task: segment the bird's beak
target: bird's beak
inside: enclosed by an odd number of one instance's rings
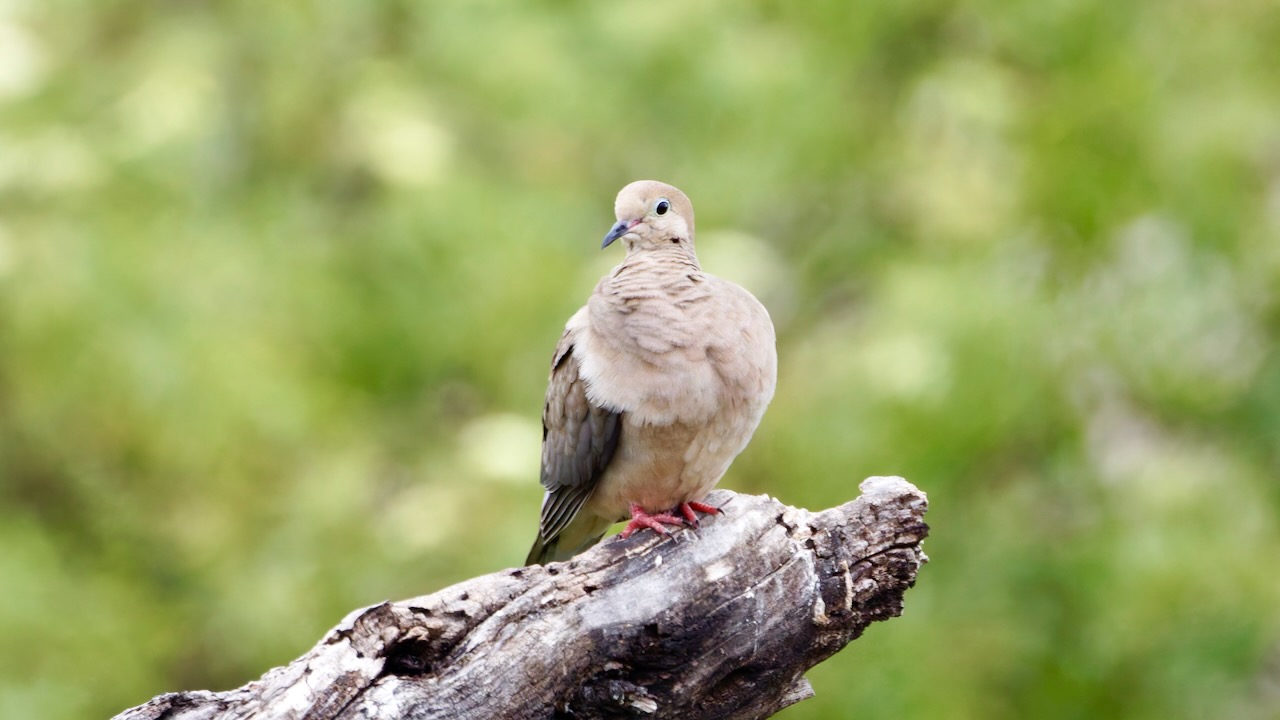
[[[634,225],[638,224],[639,220],[618,220],[604,238],[601,247],[603,249],[607,247],[619,238],[627,233]]]

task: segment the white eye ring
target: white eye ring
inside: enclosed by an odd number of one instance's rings
[[[653,211],[657,216],[665,215],[670,209],[671,204],[669,200],[665,198],[660,198],[655,203]]]

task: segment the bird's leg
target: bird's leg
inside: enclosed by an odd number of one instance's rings
[[[720,514],[722,512],[720,508],[707,504],[694,501],[682,503],[676,508],[691,527],[698,527],[700,523],[695,512],[701,512],[705,514],[712,515]]]
[[[686,522],[681,518],[669,513],[648,514],[638,503],[630,503],[629,508],[631,519],[620,534],[623,539],[630,537],[637,530],[648,528],[661,535],[669,535],[669,531],[663,525],[683,526]]]

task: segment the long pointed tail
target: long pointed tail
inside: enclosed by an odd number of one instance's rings
[[[549,543],[545,542],[540,533],[536,538],[525,562],[525,565],[544,564],[552,560],[551,556],[555,553],[556,542],[553,540]]]
[[[536,538],[526,560],[526,565],[543,564],[550,562],[567,560],[596,544],[605,534],[612,522],[587,513],[581,513],[555,537],[546,540],[539,534]]]

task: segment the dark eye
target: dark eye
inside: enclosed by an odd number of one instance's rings
[[[670,208],[670,202],[664,198],[660,198],[655,204],[654,209],[654,213],[660,216],[666,214]]]

